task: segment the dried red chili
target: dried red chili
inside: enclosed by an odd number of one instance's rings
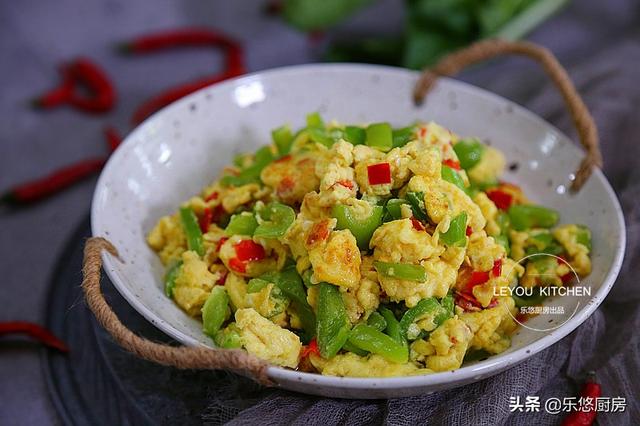
[[[225,65],[223,71],[214,75],[199,80],[176,86],[146,101],[134,112],[133,123],[138,124],[151,114],[172,102],[198,90],[226,79],[245,74],[244,57],[243,50],[239,43],[222,33],[207,29],[183,29],[142,36],[132,41],[120,45],[120,50],[127,53],[134,53],[139,54],[150,53],[162,50],[175,48],[209,46],[223,49],[225,56]]]
[[[597,414],[596,407],[596,399],[602,395],[602,390],[600,385],[595,380],[595,375],[592,371],[588,376],[587,380],[582,389],[580,396],[582,400],[590,399],[592,403],[590,404],[581,405],[577,410],[569,414],[563,421],[562,426],[588,426],[593,424],[596,419]]]
[[[65,343],[54,335],[48,330],[38,324],[21,321],[15,321],[11,322],[0,322],[0,335],[13,334],[22,334],[27,335],[37,340],[47,346],[62,352],[67,352],[70,350]]]
[[[115,151],[122,141],[122,138],[120,134],[117,129],[111,126],[106,126],[103,131],[104,131],[105,138],[110,152]]]
[[[32,203],[41,200],[58,192],[101,170],[107,160],[100,158],[91,158],[59,169],[44,177],[33,180],[16,186],[0,197],[0,202],[16,205],[22,205]]]
[[[106,112],[112,109],[116,101],[116,93],[112,84],[107,75],[97,64],[86,58],[80,58],[61,66],[62,81],[59,86],[32,101],[34,107],[42,109],[48,109],[65,104],[71,105],[77,109],[85,112],[96,113]],[[88,95],[84,95],[77,90],[78,85],[83,86]]]

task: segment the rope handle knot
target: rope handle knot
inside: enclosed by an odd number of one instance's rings
[[[421,104],[429,91],[440,76],[453,76],[468,66],[502,55],[512,54],[529,57],[539,64],[553,82],[560,93],[570,113],[581,143],[586,151],[586,155],[576,171],[571,187],[571,192],[578,192],[588,179],[594,166],[601,168],[603,164],[596,125],[584,102],[578,93],[567,72],[552,53],[548,49],[530,42],[515,42],[498,39],[490,39],[477,42],[450,54],[441,59],[436,65],[423,71],[415,86],[413,96],[416,104]]]
[[[243,350],[216,349],[203,347],[171,346],[150,341],[135,334],[123,324],[106,301],[100,286],[100,273],[102,266],[102,251],[106,252],[119,259],[117,249],[106,239],[99,237],[88,238],[84,250],[82,287],[88,305],[98,321],[110,334],[119,345],[139,357],[162,365],[171,366],[181,369],[221,369],[230,370],[249,377],[257,382],[266,386],[274,385],[267,372],[270,364]]]

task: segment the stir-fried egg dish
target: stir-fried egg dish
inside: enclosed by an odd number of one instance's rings
[[[581,277],[590,274],[591,233],[584,225],[557,225],[560,216],[555,211],[532,203],[517,186],[499,180],[506,161],[499,151],[474,139],[463,139],[433,122],[395,129],[387,123],[354,126],[323,122],[318,114],[310,114],[305,128],[294,134],[287,125],[272,131],[273,142],[252,154],[238,155],[213,183],[182,204],[175,214],[161,218],[146,239],[166,267],[165,294],[189,315],[202,319],[204,332],[221,348],[241,348],[278,366],[330,375],[368,377],[413,375],[458,369],[469,358],[501,353],[509,347],[521,308],[542,304],[541,288],[569,286],[575,274]],[[528,296],[519,297],[503,289],[529,288]]]

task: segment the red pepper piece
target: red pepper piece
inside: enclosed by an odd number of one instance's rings
[[[508,210],[513,203],[513,196],[508,193],[498,189],[490,189],[486,191],[486,193],[488,198],[493,201],[497,208],[504,210]]]
[[[423,231],[426,229],[422,223],[414,217],[411,217],[411,222],[414,229],[418,231]]]
[[[467,226],[465,232],[466,236],[468,236],[472,235],[473,231],[471,227],[469,226]]]
[[[262,245],[258,244],[251,240],[242,240],[235,244],[234,247],[237,257],[239,260],[244,262],[257,261],[264,259],[266,256],[265,251]]]
[[[122,141],[122,138],[120,134],[117,129],[111,126],[106,126],[104,129],[104,133],[110,153],[111,152],[115,151]]]
[[[339,180],[341,181],[337,181],[336,183],[349,189],[350,190],[352,190],[354,186],[353,182],[349,180]]]
[[[293,157],[289,154],[287,154],[275,160],[274,159],[274,163],[281,163],[290,161],[292,158]]]
[[[465,290],[470,292],[475,286],[480,285],[488,281],[490,277],[489,272],[483,271],[473,271],[466,285]]]
[[[76,163],[59,169],[44,177],[18,185],[2,196],[0,201],[12,204],[26,204],[38,201],[56,193],[93,174],[101,170],[107,160],[100,158],[93,158]]]
[[[112,109],[116,101],[116,94],[112,84],[105,72],[96,64],[87,58],[80,58],[62,66],[61,70],[63,81],[59,87],[47,93],[34,101],[33,105],[40,108],[51,108],[66,103],[81,111],[93,113],[107,112]],[[76,88],[81,84],[89,94],[80,93]]]
[[[205,202],[209,202],[210,201],[218,199],[219,193],[215,191],[213,192],[205,198]]]
[[[135,53],[139,54],[146,53],[150,53],[174,48],[208,46],[214,46],[229,47],[236,46],[237,42],[224,34],[211,29],[197,28],[188,28],[162,32],[141,36],[131,41],[122,43],[117,48],[123,53]]]
[[[200,216],[199,221],[199,225],[202,232],[202,233],[206,233],[208,230],[210,225],[211,225],[213,217],[213,212],[210,207],[205,207],[205,208],[202,215]]]
[[[461,170],[461,166],[459,162],[455,160],[451,159],[447,159],[442,161],[442,164],[447,166],[455,170]]]
[[[228,275],[228,271],[226,270],[225,269],[222,273],[221,277],[216,281],[216,285],[225,285],[226,279]]]
[[[226,213],[226,212],[223,207],[222,204],[220,204],[214,208],[211,222],[214,223],[218,224],[223,217]]]
[[[305,358],[311,356],[309,355],[313,354],[319,357],[321,356],[320,353],[316,338],[315,337],[310,340],[309,344],[302,347],[300,355],[301,358]]]
[[[501,275],[502,271],[502,266],[503,260],[504,259],[500,258],[494,261],[492,269],[492,274],[494,277],[498,277]]]
[[[391,183],[391,172],[389,163],[385,162],[371,165],[367,167],[368,179],[370,185],[387,184]]]
[[[586,406],[580,406],[577,411],[570,413],[563,421],[562,426],[589,426],[593,424],[597,417],[596,404],[596,399],[602,396],[602,392],[601,385],[595,382],[595,373],[590,373],[582,389],[580,396],[586,399],[590,398],[593,403]]]
[[[50,332],[50,331],[39,325],[34,323],[19,321],[15,321],[11,322],[0,322],[0,335],[13,334],[25,334],[37,340],[45,345],[62,352],[69,352],[69,348],[65,343]]]

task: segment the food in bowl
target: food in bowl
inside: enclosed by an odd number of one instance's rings
[[[375,377],[411,375],[459,369],[465,359],[501,353],[510,347],[510,337],[517,328],[518,308],[540,304],[544,298],[543,287],[569,285],[575,273],[582,278],[591,272],[591,234],[585,226],[573,224],[556,226],[560,216],[554,210],[532,204],[517,186],[499,181],[506,162],[501,152],[474,139],[463,139],[435,123],[420,123],[395,130],[387,122],[358,126],[327,123],[316,113],[307,116],[307,126],[294,134],[287,125],[272,131],[273,142],[253,154],[239,155],[217,180],[183,204],[175,215],[162,217],[146,238],[166,268],[165,293],[188,314],[202,319],[203,330],[221,348],[241,348],[278,366],[339,376]],[[499,290],[517,287],[528,289],[523,297]]]

